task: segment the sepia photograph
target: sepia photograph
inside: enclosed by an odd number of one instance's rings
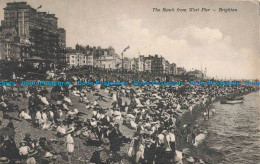
[[[258,0],[103,0],[96,1],[89,0],[0,0],[0,160],[0,164],[232,164],[260,164],[260,54],[260,4]]]

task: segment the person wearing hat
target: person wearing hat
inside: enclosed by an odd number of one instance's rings
[[[39,146],[45,151],[50,151],[53,149],[49,144],[48,146],[46,137],[41,137],[39,140]]]
[[[11,161],[20,157],[19,150],[16,146],[15,139],[14,141],[14,136],[1,136],[0,134],[0,158],[1,156],[4,157],[8,158]]]
[[[46,123],[48,118],[47,117],[46,109],[43,109],[42,111],[41,118],[39,120],[40,127]]]
[[[20,142],[19,145],[20,146],[19,149],[19,153],[21,157],[21,158],[25,160],[27,158],[30,148],[30,147],[26,145],[26,140],[25,142],[24,140]]]
[[[163,139],[165,139],[165,135],[163,134],[167,131],[165,130],[163,130],[163,132],[162,130],[160,134],[158,134],[157,139],[157,147],[158,147],[162,144],[163,144],[165,140]]]
[[[32,152],[33,156],[35,159],[37,163],[42,163],[43,158],[46,153],[45,143],[43,145],[43,141],[44,142],[46,142],[45,137],[43,137],[38,140],[40,141],[35,141],[35,145],[34,149],[38,152],[36,153]]]
[[[67,128],[67,132],[65,133],[73,133],[74,132],[76,127],[75,128],[75,123],[73,118],[72,117],[68,124]]]
[[[38,152],[37,150],[33,149],[31,150],[29,150],[28,155],[28,157],[26,161],[26,164],[36,164],[36,161],[34,157]]]
[[[174,129],[175,128],[171,127],[169,128],[169,132],[167,132],[166,136],[166,140],[169,145],[170,153],[169,152],[170,159],[168,160],[173,161],[174,161],[175,156],[176,154],[175,149],[176,151],[175,146],[175,140]]]
[[[128,155],[129,157],[133,157],[134,158],[136,154],[138,143],[139,138],[139,134],[135,133],[130,143],[128,151]]]
[[[39,145],[39,141],[37,139],[33,139],[32,142],[32,148],[34,149],[38,147]]]
[[[67,149],[67,154],[68,152],[67,158],[68,156],[68,162],[71,163],[71,155],[74,151],[74,141],[72,135],[71,137],[71,133],[68,133],[65,140],[66,145]]]
[[[113,102],[117,102],[117,93],[115,92],[113,92],[112,97]]]
[[[121,143],[121,137],[123,136],[119,129],[119,124],[115,124],[114,128],[108,133],[108,138],[110,142],[110,151],[114,152],[112,153],[115,154],[119,151],[120,151]]]
[[[97,122],[95,118],[93,116],[90,121],[90,125],[93,126],[91,127],[95,129],[97,126]]]
[[[65,119],[67,124],[69,125],[70,124],[73,122],[74,122],[74,116],[72,115],[66,115]]]
[[[154,160],[158,161],[155,163],[164,163],[166,151],[165,151],[169,146],[166,140],[166,136],[167,130],[162,130],[162,128],[159,128],[158,131],[159,131],[159,135],[157,135],[156,140],[156,159]]]
[[[114,111],[115,121],[119,123],[122,119],[122,115],[119,108],[118,108]]]
[[[154,141],[153,140],[151,135],[147,135],[147,138],[145,140],[146,144],[145,142],[144,157],[144,162],[148,164],[153,163],[155,159],[156,151],[156,146]]]
[[[144,153],[145,149],[144,151],[145,146],[143,136],[139,137],[139,138],[137,142],[136,152],[135,163],[138,164],[138,163],[143,161],[144,159]]]
[[[26,142],[26,146],[27,144],[30,148],[31,150],[32,148],[32,139],[30,138],[31,134],[27,132],[26,134],[25,132],[25,138],[22,140]]]
[[[73,134],[75,135],[73,136],[79,136],[80,135],[82,131],[81,132],[82,127],[83,129],[84,123],[83,124],[84,120],[83,118],[79,118],[79,117],[75,120],[76,126],[75,124],[75,129]]]
[[[137,126],[137,133],[143,133],[144,129],[143,124],[142,122],[139,122]]]
[[[89,127],[85,126],[81,129],[81,133],[80,138],[89,138],[91,131],[87,128]]]
[[[57,122],[57,126],[56,130],[58,138],[59,137],[64,137],[66,133],[66,128],[67,122],[65,121],[59,121],[61,122]]]
[[[40,124],[40,120],[42,120],[42,115],[41,110],[38,110],[36,113],[35,122],[38,127]]]

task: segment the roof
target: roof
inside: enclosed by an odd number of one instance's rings
[[[11,3],[7,3],[7,5],[4,9],[4,10],[19,9],[34,9],[29,5],[27,5],[27,2],[15,2]]]
[[[67,48],[66,51],[66,53],[77,53],[77,51],[78,50],[74,49]]]
[[[198,70],[196,70],[187,72],[189,74],[202,74],[202,72]]]

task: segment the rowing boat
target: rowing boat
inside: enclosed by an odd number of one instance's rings
[[[243,99],[239,100],[232,100],[225,99],[221,100],[221,103],[224,104],[233,104],[242,103],[243,101]]]

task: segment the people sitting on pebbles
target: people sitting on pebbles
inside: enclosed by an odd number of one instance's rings
[[[65,147],[67,159],[70,163],[74,163],[73,154],[75,150],[75,144],[79,138],[83,140],[86,146],[95,146],[103,150],[107,148],[100,146],[106,144],[108,151],[108,160],[101,160],[108,163],[120,157],[119,152],[124,144],[128,145],[128,154],[131,159],[131,163],[173,163],[185,158],[186,162],[195,161],[196,159],[182,152],[178,151],[176,142],[177,140],[176,136],[181,134],[183,142],[189,142],[197,146],[206,136],[206,131],[196,132],[193,123],[183,123],[179,121],[179,117],[187,111],[192,118],[197,107],[205,109],[211,101],[215,99],[229,88],[216,90],[213,86],[206,88],[201,87],[179,86],[175,87],[169,86],[160,87],[154,86],[130,86],[115,87],[109,86],[104,87],[82,86],[54,86],[50,94],[46,88],[38,87],[29,88],[25,93],[28,100],[28,108],[22,108],[19,113],[19,118],[26,120],[39,129],[45,131],[49,134],[56,134],[56,138],[49,139],[42,137],[39,139],[30,139],[34,135],[25,134],[25,138],[19,143],[17,148],[13,139],[0,138],[0,148],[12,147],[17,152],[16,155],[9,155],[10,150],[2,149],[0,155],[5,155],[0,160],[6,162],[12,161],[16,158],[28,163],[50,163],[58,159],[58,154],[51,145],[59,144]],[[1,105],[4,109],[8,107],[8,103],[1,98]],[[247,89],[243,86],[238,86],[242,89]],[[0,117],[0,122],[4,119]]]

